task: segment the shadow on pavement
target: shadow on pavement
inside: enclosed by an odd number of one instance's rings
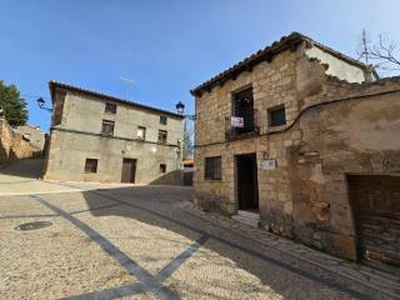
[[[40,158],[35,159],[31,159],[13,160],[9,163],[0,166],[0,175],[19,176],[19,177],[32,178],[36,179],[42,177],[44,164],[44,159]]]
[[[359,299],[360,294],[348,288],[329,279],[325,279],[316,274],[299,268],[288,259],[282,259],[281,255],[276,250],[264,248],[248,239],[235,235],[234,231],[227,230],[223,227],[212,226],[205,220],[188,213],[179,207],[184,206],[191,197],[193,192],[191,188],[156,186],[139,186],[126,188],[107,189],[83,192],[84,197],[89,207],[94,209],[89,212],[95,217],[116,216],[127,218],[132,218],[143,223],[163,228],[194,241],[204,234],[212,237],[201,247],[213,251],[201,253],[206,256],[211,255],[210,259],[201,259],[196,262],[196,269],[208,270],[208,272],[218,273],[221,269],[217,264],[222,264],[221,259],[215,259],[216,254],[224,258],[224,265],[228,264],[233,273],[245,270],[258,278],[262,284],[256,284],[255,280],[243,282],[238,281],[239,277],[229,278],[221,278],[212,282],[212,286],[206,286],[193,279],[178,283],[182,289],[188,292],[194,298],[210,297],[214,299],[232,299],[230,295],[237,294],[246,295],[245,299],[252,299],[252,295],[256,297],[265,294],[265,285],[275,295],[276,299],[320,299],[333,294],[340,299],[345,292]],[[127,205],[99,209],[99,197],[104,197]],[[197,276],[196,270],[185,269],[190,279],[192,273]],[[328,287],[333,290],[325,289],[319,289],[323,287]],[[217,291],[227,290],[225,294]],[[204,279],[210,275],[204,274]],[[131,242],[140,243],[140,240]],[[159,250],[162,255],[162,249]],[[303,291],[298,294],[299,290]]]

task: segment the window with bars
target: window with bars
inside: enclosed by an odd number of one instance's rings
[[[163,130],[159,130],[158,135],[158,143],[161,144],[167,144],[167,131]]]
[[[146,127],[140,126],[138,126],[137,133],[137,139],[141,140],[145,140],[146,134]]]
[[[285,125],[286,123],[285,107],[284,105],[280,105],[280,106],[269,109],[268,110],[268,122],[269,126],[278,126]]]
[[[205,179],[208,180],[222,180],[221,160],[220,156],[216,157],[211,157],[205,158]]]
[[[98,159],[87,158],[85,162],[85,167],[84,169],[85,173],[97,173],[97,171]]]
[[[117,109],[117,105],[114,103],[106,102],[105,109],[105,113],[112,114],[116,114]]]
[[[239,92],[233,94],[233,113],[235,117],[243,119],[242,126],[233,128],[235,134],[241,134],[251,132],[255,130],[254,123],[254,104],[252,87],[246,89]]]
[[[165,116],[160,116],[160,124],[165,125],[167,125],[167,117]]]
[[[102,122],[102,130],[101,132],[103,135],[112,136],[114,132],[114,127],[115,123],[114,121],[104,120]]]

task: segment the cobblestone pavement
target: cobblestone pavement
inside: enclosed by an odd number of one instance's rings
[[[193,209],[188,201],[192,193],[191,188],[152,186],[127,186],[121,187],[85,184],[66,182],[46,182],[65,191],[57,193],[30,193],[26,190],[24,195],[6,195],[0,190],[0,299],[215,299],[400,299],[400,284],[398,276],[384,273],[330,256],[260,230],[248,227],[230,219]],[[14,230],[17,225],[38,220],[52,222],[52,226],[36,230],[26,231]]]

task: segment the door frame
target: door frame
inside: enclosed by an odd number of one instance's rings
[[[351,210],[351,214],[355,236],[356,257],[358,262],[369,265],[373,267],[377,267],[379,269],[390,270],[398,267],[395,267],[391,264],[378,259],[372,259],[370,260],[365,257],[365,248],[364,244],[365,238],[362,233],[362,222],[361,211],[357,197],[357,192],[354,190],[359,187],[353,184],[359,182],[360,178],[365,177],[374,177],[384,179],[384,177],[395,177],[400,178],[400,175],[396,173],[346,173],[346,180],[348,197],[349,205]],[[382,218],[392,219],[396,219],[396,217],[386,216]],[[379,216],[378,212],[375,216]]]
[[[238,179],[239,181],[238,173],[239,169],[238,168],[238,159],[240,159],[240,157],[244,157],[247,156],[252,158],[253,160],[253,167],[254,177],[255,179],[253,185],[254,193],[254,197],[257,203],[257,207],[258,213],[257,211],[258,214],[260,209],[259,200],[259,194],[258,173],[258,169],[257,152],[251,152],[249,153],[245,153],[235,154],[234,157],[234,192],[235,204],[236,212],[240,210],[239,188],[239,184]]]
[[[121,183],[135,183],[136,179],[137,162],[138,160],[134,158],[132,158],[124,157],[122,160],[121,177]],[[132,162],[131,166],[130,181],[128,182],[123,181],[124,177],[124,163],[125,161],[130,162]]]

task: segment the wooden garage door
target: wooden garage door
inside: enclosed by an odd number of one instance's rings
[[[390,176],[348,176],[350,198],[352,202],[353,212],[356,223],[359,253],[362,259],[385,262],[393,265],[400,266],[400,177]]]

